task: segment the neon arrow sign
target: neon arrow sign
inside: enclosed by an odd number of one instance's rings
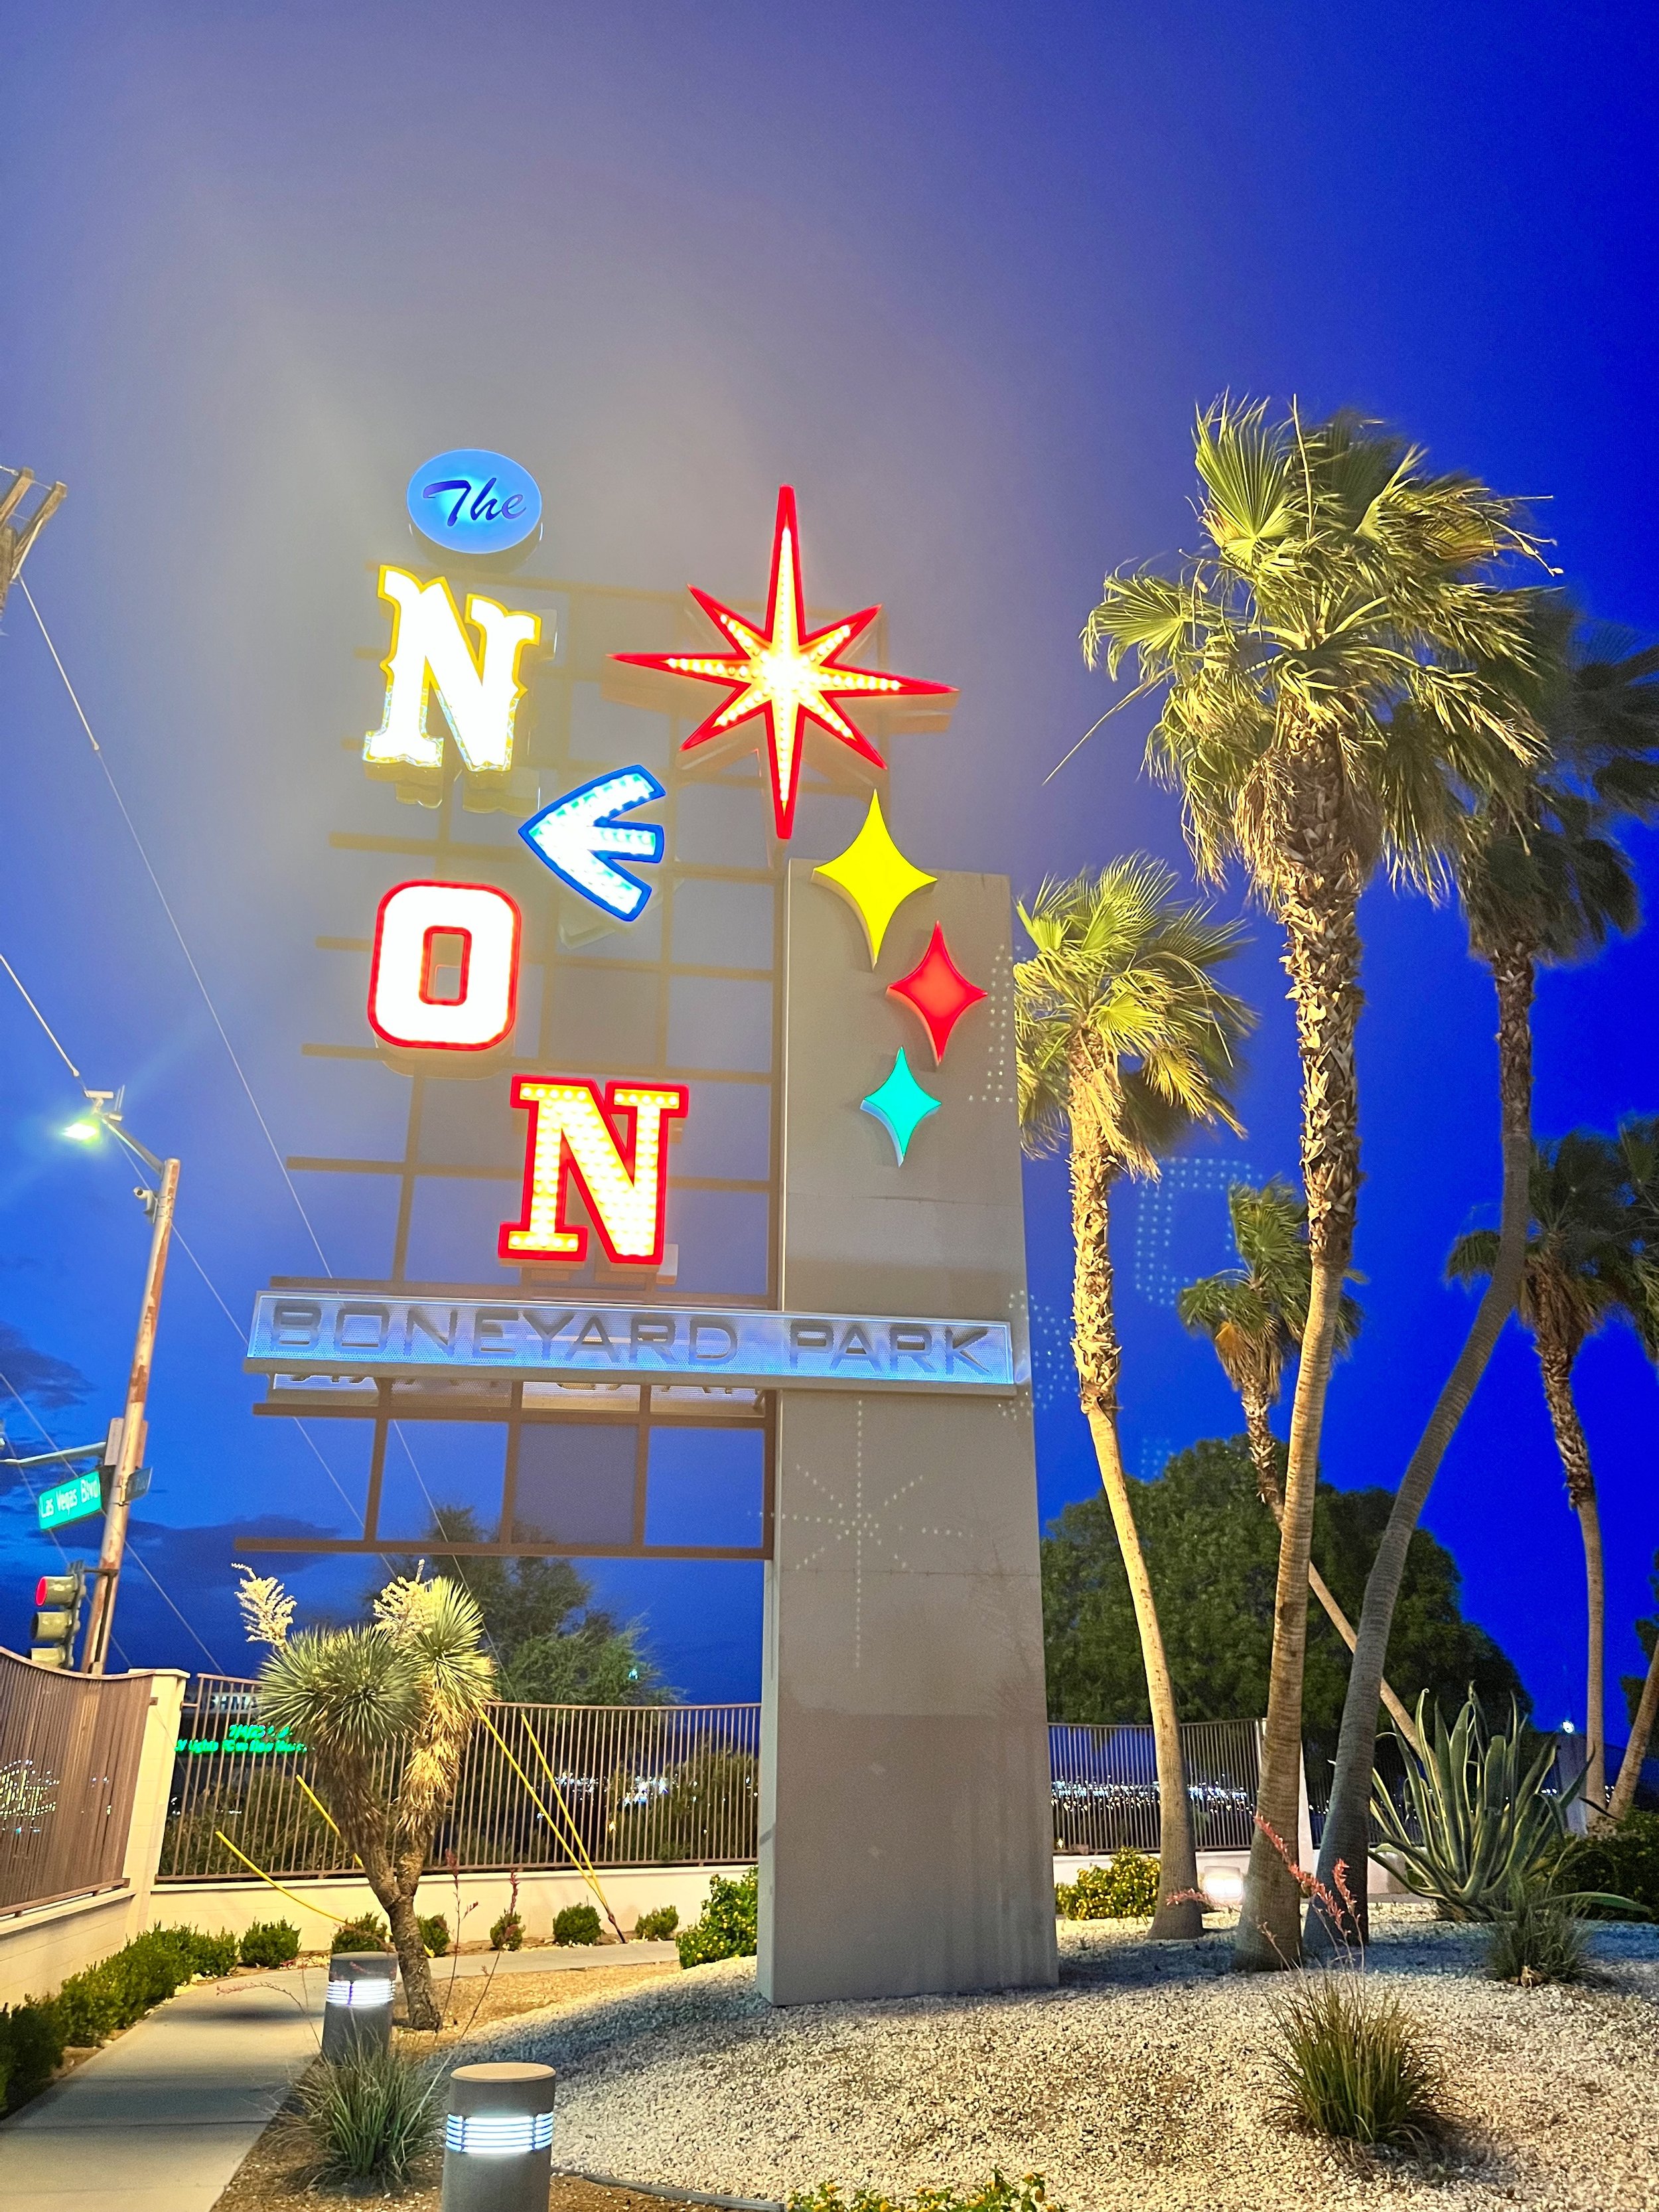
[[[614,817],[665,797],[664,787],[644,767],[634,766],[596,778],[564,795],[521,826],[519,834],[544,863],[572,890],[623,922],[635,920],[651,898],[651,888],[611,860],[626,857],[640,863],[659,864],[664,857],[665,833],[659,825],[623,826]]]

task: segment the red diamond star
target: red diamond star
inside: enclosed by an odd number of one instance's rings
[[[812,723],[878,769],[886,767],[883,756],[835,704],[839,699],[955,696],[948,685],[842,665],[836,656],[859,639],[880,611],[872,606],[815,633],[806,634],[794,493],[786,485],[779,495],[765,626],[759,629],[695,586],[691,594],[715,625],[739,649],[730,654],[617,653],[617,662],[729,686],[728,697],[682,743],[685,751],[724,736],[751,717],[763,717],[775,820],[780,840],[791,837],[806,724]]]
[[[972,1006],[988,996],[986,992],[965,978],[957,969],[948,950],[941,925],[936,924],[926,954],[915,970],[889,987],[889,994],[908,1000],[920,1017],[933,1043],[936,1064],[941,1064],[953,1027]]]

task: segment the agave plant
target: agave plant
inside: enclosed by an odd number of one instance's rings
[[[1513,1701],[1508,1728],[1491,1729],[1473,1692],[1449,1730],[1437,1705],[1430,1729],[1426,1692],[1418,1700],[1416,1723],[1420,1752],[1403,1744],[1410,1819],[1379,1785],[1374,1791],[1371,1811],[1383,1835],[1373,1855],[1413,1888],[1433,1899],[1444,1918],[1489,1922],[1509,1906],[1517,1889],[1548,1887],[1553,1881],[1570,1839],[1559,1805],[1543,1787],[1554,1753],[1548,1741],[1527,1762],[1524,1724]]]

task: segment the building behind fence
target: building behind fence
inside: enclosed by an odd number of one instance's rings
[[[598,1867],[752,1863],[757,1854],[759,1705],[747,1704],[650,1707],[496,1705],[489,1715],[502,1741],[482,1728],[471,1738],[453,1806],[434,1840],[433,1863],[465,1872],[566,1868],[576,1863],[576,1845]],[[355,1863],[310,1791],[305,1748],[260,1723],[251,1681],[204,1675],[185,1705],[159,1878],[167,1881],[251,1875],[252,1865],[276,1877],[349,1873]],[[1158,1815],[1155,1759],[1150,1728],[1054,1725],[1050,1731],[1055,1849],[1090,1856],[1126,1847],[1157,1850]],[[1255,1723],[1197,1723],[1182,1730],[1199,1849],[1239,1850],[1249,1847],[1258,1773]]]

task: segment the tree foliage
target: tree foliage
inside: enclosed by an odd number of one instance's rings
[[[1206,1439],[1171,1458],[1160,1480],[1131,1484],[1182,1714],[1188,1721],[1259,1717],[1265,1709],[1272,1639],[1279,1534],[1261,1508],[1247,1438]],[[1066,1507],[1042,1546],[1049,1710],[1054,1718],[1101,1723],[1146,1722],[1148,1708],[1129,1594],[1104,1500],[1092,1498]],[[1461,1614],[1459,1570],[1448,1550],[1421,1528],[1414,1532],[1389,1651],[1389,1676],[1408,1700],[1425,1691],[1455,1711],[1472,1685],[1491,1711],[1516,1697],[1529,1709],[1516,1669],[1492,1638]],[[1392,1498],[1384,1490],[1340,1491],[1322,1483],[1316,1498],[1313,1558],[1344,1608],[1356,1613]],[[1316,1746],[1334,1747],[1347,1677],[1347,1653],[1324,1619],[1310,1616],[1304,1729]]]
[[[638,1624],[620,1624],[611,1613],[592,1604],[592,1586],[568,1559],[522,1555],[513,1559],[455,1558],[447,1570],[471,1594],[482,1613],[485,1638],[496,1660],[501,1698],[525,1703],[657,1705],[669,1702],[672,1693],[646,1653]],[[470,1507],[436,1507],[428,1534],[453,1542],[483,1541],[483,1532]],[[521,1540],[539,1540],[537,1531],[521,1525],[516,1532]]]

